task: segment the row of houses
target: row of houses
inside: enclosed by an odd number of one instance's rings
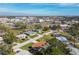
[[[35,30],[34,28],[34,30],[30,30],[26,31],[23,33],[16,36],[16,38],[21,40],[22,39],[28,38],[28,36],[38,35],[37,34],[37,32],[41,32],[41,30],[39,29]],[[0,30],[0,42],[2,42],[3,38],[3,37],[5,34],[6,33],[2,30]]]
[[[22,34],[17,35],[16,38],[20,39],[24,39],[29,37],[27,36],[31,36],[39,34],[36,32],[41,32],[41,30],[39,29],[36,30],[31,30],[27,31]]]

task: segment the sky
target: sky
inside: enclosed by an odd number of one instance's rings
[[[0,3],[0,16],[79,16],[79,4],[77,3]]]

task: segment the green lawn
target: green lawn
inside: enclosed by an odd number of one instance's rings
[[[28,37],[33,38],[34,38],[38,36],[39,35],[33,35]]]
[[[49,32],[51,30],[46,30],[48,31],[43,31],[45,34],[45,32]]]
[[[38,34],[43,34],[44,32],[43,31],[39,33],[38,31]]]
[[[10,29],[16,34],[14,35],[19,35],[17,34],[23,33],[23,30],[17,29]]]
[[[22,40],[17,39],[16,42],[18,43],[22,43],[28,40],[28,38],[24,39],[20,39]]]
[[[13,46],[16,46],[18,44],[13,44]]]
[[[55,46],[52,50],[52,54],[55,55],[64,55],[64,53],[60,48],[56,47]]]
[[[11,55],[15,55],[17,53],[15,52],[10,53],[12,54],[8,54]]]
[[[32,46],[33,43],[29,43],[21,47],[21,49],[26,50],[30,49],[28,47]]]
[[[75,47],[79,49],[79,44],[76,44]]]
[[[58,32],[62,34],[60,35],[64,35],[65,36],[69,34],[66,32]]]
[[[38,41],[45,41],[54,37],[50,36],[52,35],[50,34],[46,35],[43,35],[45,36],[37,40]]]

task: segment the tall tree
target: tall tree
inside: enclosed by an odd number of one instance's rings
[[[36,24],[35,27],[35,29],[41,29],[43,27],[39,24]]]
[[[49,27],[45,27],[44,26],[43,31],[48,31],[49,29]]]
[[[9,55],[13,53],[13,50],[11,45],[0,45],[0,53],[3,55]]]
[[[15,26],[20,28],[21,29],[26,29],[27,25],[25,23],[21,22],[17,22],[16,21]]]
[[[9,31],[5,34],[7,35],[4,35],[3,39],[4,37],[4,42],[8,44],[12,44],[16,39],[16,37],[14,33],[15,32]]]

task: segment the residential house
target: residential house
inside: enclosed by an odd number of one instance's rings
[[[69,43],[66,37],[62,36],[58,34],[54,37],[57,37],[55,38],[62,42],[66,44],[70,44]]]
[[[37,34],[37,33],[31,30],[32,31],[26,31],[25,34],[32,36]]]
[[[43,42],[38,42],[33,44],[32,47],[35,48],[39,48],[43,47],[48,44],[46,41],[41,41]]]
[[[1,37],[5,35],[5,32],[2,30],[0,30],[0,35]]]
[[[3,38],[1,36],[0,39],[0,45],[3,41]]]
[[[39,22],[44,22],[44,19],[39,19]]]
[[[70,27],[70,25],[66,24],[60,24],[61,29],[64,30]]]
[[[6,17],[0,17],[0,23],[6,23],[11,19],[9,19]]]
[[[40,52],[42,48],[46,49],[50,46],[49,45],[46,41],[42,41],[40,42],[34,43],[30,49],[29,50],[31,53]]]
[[[42,31],[42,29],[33,29],[34,33],[35,32],[41,33]]]
[[[25,34],[19,34],[21,35],[17,35],[16,38],[19,39],[23,39],[27,38],[27,35]]]

